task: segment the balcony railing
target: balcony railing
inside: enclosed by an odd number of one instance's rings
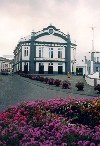
[[[39,57],[33,59],[36,61],[49,61],[47,60],[52,61],[65,61],[65,58],[37,58]]]

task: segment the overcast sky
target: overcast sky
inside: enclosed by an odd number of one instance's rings
[[[55,27],[59,29],[66,34],[69,33],[71,36],[72,42],[76,40],[77,48],[77,54],[79,55],[91,50],[92,48],[92,28],[91,30],[92,24],[93,24],[95,28],[94,31],[94,47],[98,52],[100,49],[100,0],[0,0],[0,56],[13,54],[13,51],[18,42],[21,37],[26,37],[24,36],[30,35],[32,30],[36,31],[36,32],[41,30],[45,27],[46,27],[52,23]]]

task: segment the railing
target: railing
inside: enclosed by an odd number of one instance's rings
[[[92,78],[87,75],[86,74],[85,79],[88,85],[89,84],[90,86],[94,86],[94,78]]]
[[[43,61],[47,61],[45,60],[49,61],[47,60],[54,61],[65,61],[65,59],[63,58],[34,58],[35,61],[40,61],[38,60]]]
[[[89,84],[91,86],[97,86],[95,85],[100,84],[100,79],[94,78],[92,78],[87,75],[86,74],[85,79],[88,85]]]

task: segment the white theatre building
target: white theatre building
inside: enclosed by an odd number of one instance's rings
[[[71,72],[75,72],[75,70],[73,70],[75,63],[75,58],[73,58],[73,47],[76,51],[76,44],[72,43],[71,40],[70,36],[68,33],[67,35],[62,32],[54,26],[51,25],[46,28],[43,28],[43,30],[36,32],[32,32],[31,35],[27,36],[28,37],[21,38],[16,47],[14,51],[14,72],[23,72],[31,74],[67,74],[68,72],[73,73]]]

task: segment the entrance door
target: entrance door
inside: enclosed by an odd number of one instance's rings
[[[63,72],[63,67],[62,66],[58,66],[58,74],[62,74]]]
[[[24,66],[24,73],[26,73],[27,75],[28,71],[28,64],[27,64],[25,65]]]
[[[53,66],[48,66],[48,74],[53,74]]]
[[[76,68],[76,75],[83,75],[83,68]]]
[[[39,74],[44,74],[44,65],[40,65],[39,63]]]

